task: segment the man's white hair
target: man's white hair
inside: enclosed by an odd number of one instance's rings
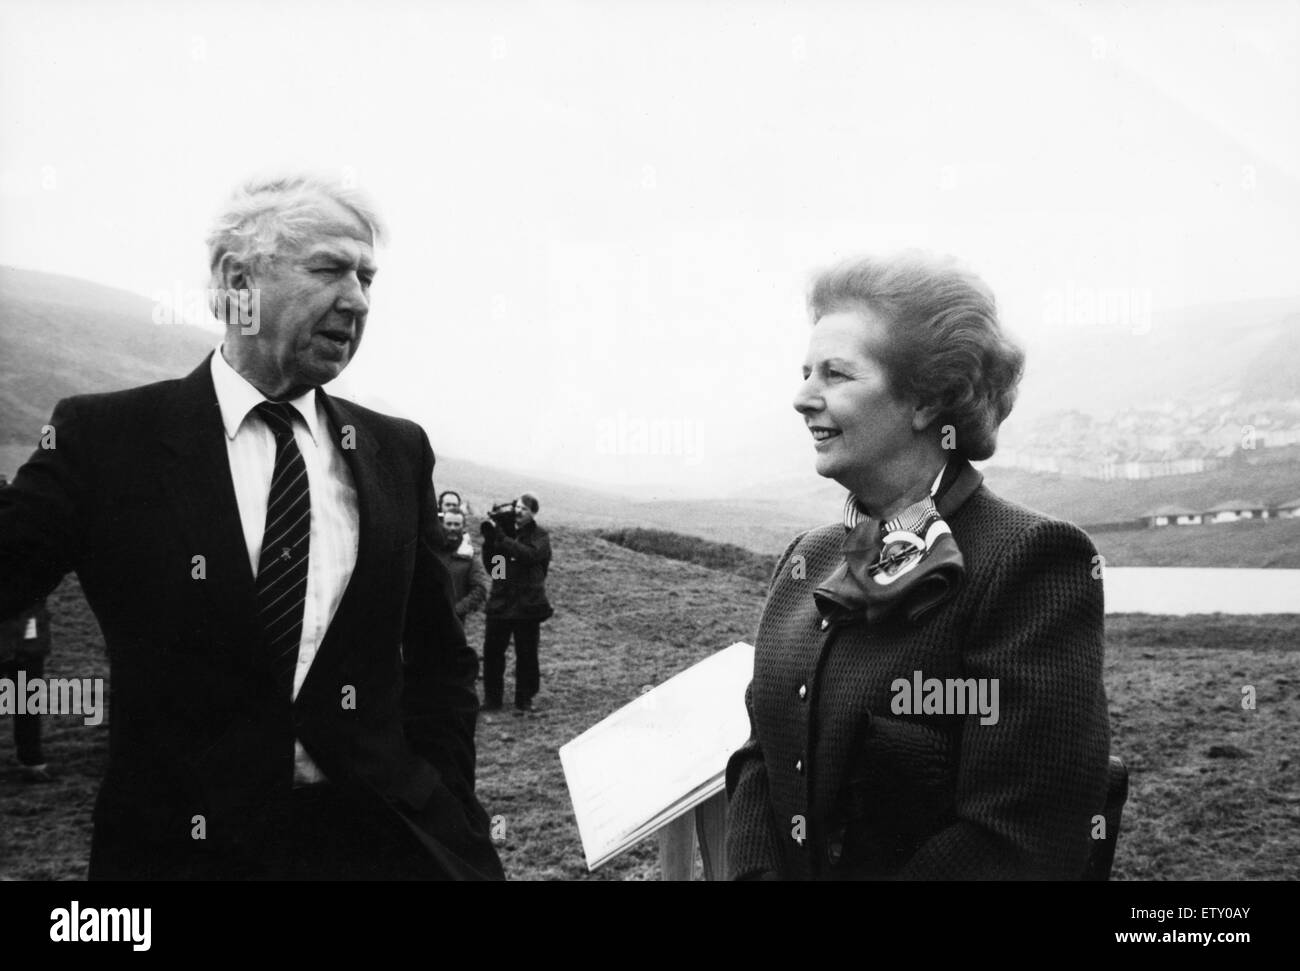
[[[211,282],[214,291],[222,289],[220,263],[225,254],[232,254],[241,262],[255,269],[261,268],[278,253],[308,242],[323,219],[322,203],[332,201],[352,212],[368,229],[375,244],[385,241],[386,230],[374,206],[362,192],[339,181],[312,174],[291,174],[250,179],[234,192],[216,218],[207,236]]]

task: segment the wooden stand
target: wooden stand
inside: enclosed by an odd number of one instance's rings
[[[696,867],[696,847],[698,842],[705,880],[726,880],[726,814],[727,802],[725,792],[720,792],[691,811],[682,815],[658,831],[661,880],[688,881],[695,879]]]

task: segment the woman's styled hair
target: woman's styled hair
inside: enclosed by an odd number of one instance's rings
[[[887,338],[872,352],[887,373],[893,395],[941,407],[937,423],[955,427],[955,452],[966,459],[983,460],[995,453],[998,427],[1012,409],[1024,366],[1024,352],[1003,333],[998,321],[994,296],[983,280],[951,258],[915,251],[886,258],[856,258],[816,275],[809,292],[808,305],[813,324],[827,314],[868,308],[885,320]]]
[[[386,231],[373,205],[363,193],[340,182],[308,173],[251,179],[233,193],[216,218],[206,238],[213,289],[221,287],[219,263],[225,254],[232,254],[245,264],[258,268],[280,251],[309,241],[323,218],[322,203],[333,201],[350,211],[365,225],[377,244],[385,239]]]

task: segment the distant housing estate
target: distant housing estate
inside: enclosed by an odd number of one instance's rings
[[[1050,413],[1024,428],[1008,424],[991,465],[1101,480],[1134,480],[1206,472],[1243,462],[1252,464],[1300,459],[1300,400],[1236,405],[1230,408],[1209,407],[1170,402],[1153,409],[1130,409],[1102,419],[1076,410]]]
[[[1143,514],[1142,518],[1149,527],[1183,526],[1233,522],[1256,519],[1300,518],[1300,496],[1287,502],[1271,506],[1259,502],[1244,500],[1231,500],[1219,503],[1205,510],[1199,511],[1176,505],[1165,505]]]

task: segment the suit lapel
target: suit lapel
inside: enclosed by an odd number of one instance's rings
[[[221,415],[211,375],[210,356],[193,372],[179,383],[169,410],[160,417],[160,436],[165,452],[160,471],[161,484],[172,505],[177,526],[188,550],[204,557],[205,578],[202,583],[202,594],[214,618],[214,629],[227,631],[237,648],[254,653],[260,644],[255,589],[230,469]]]
[[[383,543],[390,538],[385,522],[386,490],[394,478],[388,454],[381,446],[377,432],[369,421],[346,401],[328,396],[321,388],[316,391],[324,407],[330,428],[327,433],[341,450],[352,476],[357,495],[359,533],[357,559],[341,600],[309,671],[309,679],[319,671],[329,670],[332,662],[348,641],[347,632],[353,628],[355,616],[366,601],[365,584],[375,577],[388,575],[389,566],[381,561],[388,548]]]
[[[172,505],[176,525],[188,550],[204,557],[206,574],[202,590],[216,629],[226,631],[233,642],[257,660],[262,653],[255,589],[227,455],[224,427],[211,376],[210,357],[179,384],[167,412],[160,417],[160,438],[165,448],[158,478]],[[396,475],[371,423],[347,402],[332,398],[318,389],[330,426],[328,433],[345,458],[355,483],[359,517],[358,557],[344,594],[310,670],[328,669],[365,598],[364,586],[369,578],[386,575],[387,567],[382,561],[394,541],[386,511],[386,492]]]

